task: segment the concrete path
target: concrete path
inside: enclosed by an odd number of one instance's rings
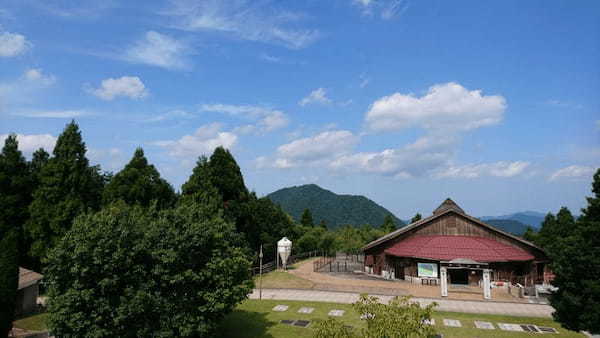
[[[436,310],[443,311],[472,313],[495,314],[502,315],[551,318],[551,315],[554,310],[551,306],[538,304],[525,304],[490,301],[479,301],[436,299],[414,297],[413,300],[425,305],[435,301],[439,304]],[[359,297],[359,293],[293,289],[262,289],[262,299],[306,301],[314,301],[340,303],[353,303],[357,301]],[[383,295],[375,295],[385,304],[394,297]],[[249,299],[259,299],[259,291],[255,288]]]

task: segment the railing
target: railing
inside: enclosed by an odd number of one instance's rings
[[[297,255],[289,256],[286,264],[288,267],[297,262],[303,259],[314,257],[318,256],[319,252],[317,251],[311,251],[303,253]],[[271,261],[262,265],[262,272],[267,273],[277,269],[277,261]],[[252,276],[260,274],[260,266],[255,266],[251,268]],[[281,266],[281,261],[280,264]]]
[[[318,272],[351,272],[355,270],[362,270],[364,261],[364,255],[350,254],[350,255],[343,253],[336,253],[336,256],[324,256],[313,262],[313,271]]]

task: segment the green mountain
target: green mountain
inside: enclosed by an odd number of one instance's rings
[[[295,220],[299,221],[302,213],[305,209],[309,209],[316,224],[324,219],[329,229],[334,229],[340,226],[348,224],[358,226],[365,224],[369,224],[377,227],[382,225],[386,215],[391,214],[397,226],[406,225],[388,210],[369,199],[363,196],[349,195],[339,195],[313,184],[308,185],[296,186],[281,189],[266,196],[274,202],[281,205],[282,209],[292,216]]]
[[[512,220],[517,221],[526,225],[533,226],[531,227],[535,229],[539,229],[546,215],[542,213],[533,211],[522,211],[524,212],[519,212],[507,215],[497,216],[485,216],[480,218],[487,223],[490,220]]]
[[[510,219],[487,219],[489,220],[484,220],[484,222],[497,228],[513,234],[515,235],[522,236],[525,232],[528,226],[528,225],[516,220]]]

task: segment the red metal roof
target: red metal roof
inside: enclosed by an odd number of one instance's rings
[[[408,257],[423,258],[437,260],[450,260],[458,258],[465,258],[474,260],[480,262],[493,262],[524,261],[533,260],[534,256],[520,248],[508,245],[489,238],[465,236],[424,235],[410,237],[395,244],[391,247],[385,250],[386,254],[403,257]]]

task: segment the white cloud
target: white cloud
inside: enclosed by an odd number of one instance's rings
[[[127,160],[125,154],[118,148],[112,148],[104,149],[92,148],[88,148],[86,155],[92,163],[97,164],[101,164],[104,169],[108,169],[114,171],[121,170],[119,169],[123,168]]]
[[[309,94],[309,95],[305,97],[300,101],[299,100],[299,105],[304,106],[308,104],[318,103],[321,104],[327,104],[331,103],[331,101],[327,96],[326,90],[323,88],[319,88],[314,90]]]
[[[454,166],[450,166],[441,170],[434,175],[438,178],[476,178],[484,176],[505,177],[513,177],[522,174],[524,171],[530,164],[529,162],[518,161],[512,162],[499,161],[494,163],[472,164]]]
[[[499,123],[502,119],[506,106],[505,99],[501,96],[483,96],[480,90],[468,90],[459,84],[451,82],[430,87],[426,95],[419,97],[409,94],[396,93],[376,100],[371,106],[365,117],[366,123],[371,130],[382,131],[398,130],[410,127],[419,127],[429,130],[463,131]]]
[[[92,115],[91,113],[85,110],[40,110],[36,111],[26,111],[16,112],[12,115],[19,116],[37,118],[71,118],[84,116],[88,115]]]
[[[281,10],[269,5],[269,1],[248,1],[244,0],[232,1],[210,0],[205,1],[183,0],[171,0],[172,7],[162,13],[172,18],[172,26],[179,29],[196,32],[209,31],[222,32],[244,40],[257,41],[281,45],[293,49],[304,48],[319,38],[320,34],[318,30],[298,28],[296,24],[303,16],[286,10]]]
[[[147,96],[148,92],[145,86],[139,77],[135,76],[124,76],[119,78],[110,78],[103,80],[100,87],[96,89],[90,89],[89,92],[98,97],[104,100],[112,100],[116,97],[128,97],[132,99],[140,99]]]
[[[199,127],[193,135],[186,135],[175,141],[162,141],[154,142],[154,144],[168,149],[171,156],[180,157],[196,157],[200,155],[212,153],[216,147],[221,146],[228,148],[233,147],[237,142],[237,137],[234,133],[222,131],[222,126],[218,123],[213,123]]]
[[[26,37],[20,34],[7,32],[0,32],[0,57],[14,57],[19,55],[25,52],[33,46],[32,43],[27,40]]]
[[[286,127],[289,123],[289,119],[286,114],[281,111],[261,106],[243,105],[213,104],[205,104],[200,107],[200,111],[224,113],[234,116],[242,117],[248,119],[257,120],[256,124],[242,126],[237,128],[236,131],[242,134],[257,133],[262,134]]]
[[[408,2],[404,0],[352,0],[352,3],[356,5],[361,8],[362,14],[366,16],[378,16],[382,19],[387,20],[397,17],[401,15],[408,9]]]
[[[48,152],[52,152],[57,139],[57,138],[49,134],[30,134],[32,135],[17,134],[18,147],[23,153],[30,154],[34,152],[40,148],[44,148]],[[2,134],[0,137],[0,142],[3,147],[5,140],[9,135],[7,134]]]
[[[148,31],[143,38],[139,40],[132,46],[126,50],[122,58],[129,62],[145,64],[170,69],[186,69],[191,66],[184,56],[191,51],[188,45],[184,42],[154,31]]]
[[[553,181],[556,180],[566,178],[564,179],[591,178],[594,173],[596,169],[594,167],[588,166],[572,165],[567,167],[559,169],[549,176],[549,180]]]
[[[26,80],[36,84],[42,87],[52,86],[56,81],[55,75],[44,74],[43,70],[39,68],[32,68],[25,71],[23,76]]]
[[[337,130],[335,131],[326,131],[318,134],[312,137],[298,139],[286,144],[279,146],[277,150],[277,158],[275,161],[275,166],[281,168],[310,165],[314,164],[320,161],[327,160],[349,153],[358,142],[359,138],[349,131],[345,130]]]

